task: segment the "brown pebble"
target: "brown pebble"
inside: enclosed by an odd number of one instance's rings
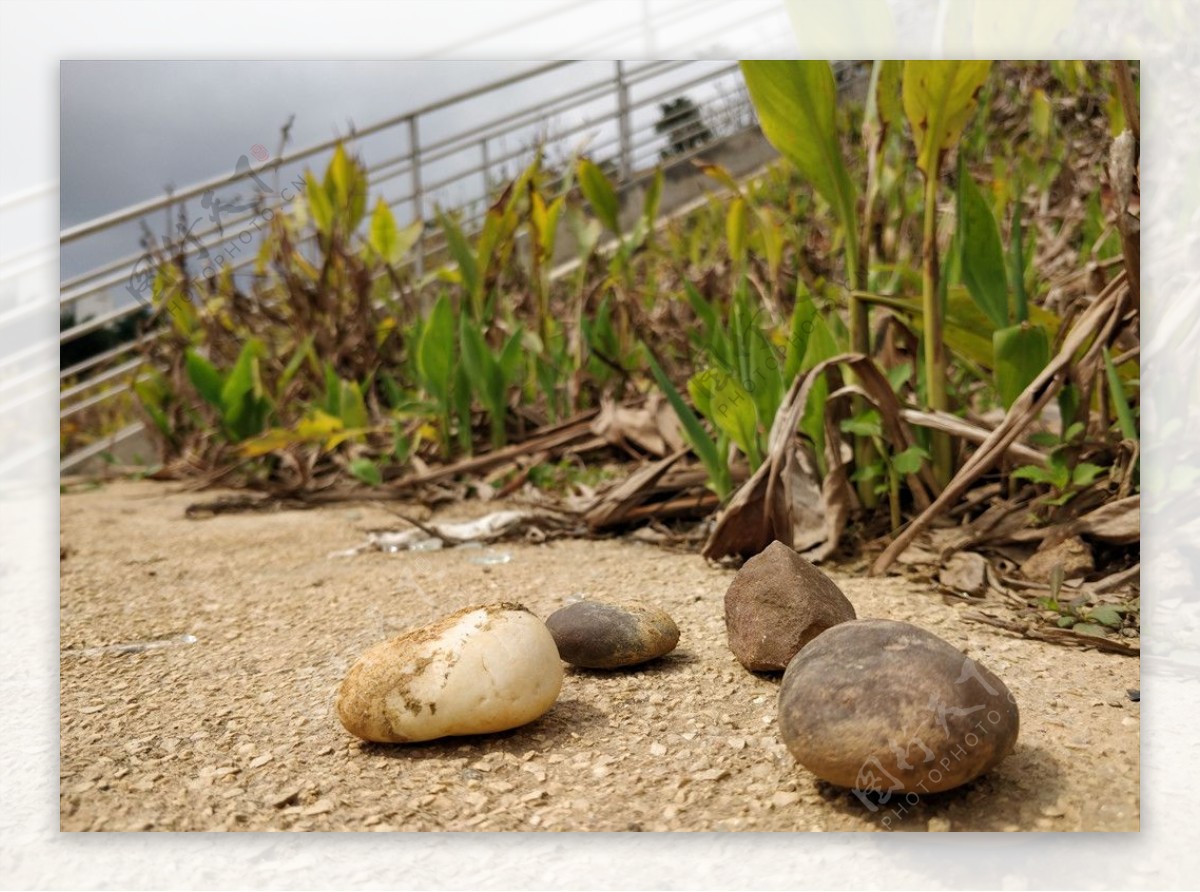
[[[746,669],[753,671],[782,671],[801,648],[832,626],[855,619],[854,608],[835,583],[821,571],[783,543],[775,541],[762,552],[745,563],[730,585],[725,597],[725,617],[730,649]]]
[[[911,624],[886,620],[861,620],[834,627],[802,650],[789,666],[780,686],[779,717],[781,737],[796,760],[819,778],[842,787],[889,792],[931,793],[952,789],[994,768],[1013,748],[1020,728],[1017,704],[1001,680],[946,641]]]

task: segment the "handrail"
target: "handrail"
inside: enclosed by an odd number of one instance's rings
[[[421,216],[439,190],[461,183],[464,190],[478,192],[481,175],[485,188],[491,174],[530,154],[529,131],[548,118],[588,105],[586,117],[554,130],[547,141],[571,152],[570,139],[591,131],[599,134],[588,150],[601,161],[607,149],[620,170],[616,180],[621,189],[643,181],[648,172],[637,168],[653,161],[677,132],[645,119],[644,112],[662,99],[730,82],[738,66],[707,62],[660,60],[616,66],[606,76],[571,85],[537,102],[480,123],[474,122],[422,145],[420,118],[571,66],[592,63],[552,61],[392,116],[344,135],[281,154],[267,163],[198,182],[154,199],[142,201],[62,230],[59,243],[64,246],[200,196],[257,177],[264,177],[350,141],[357,141],[394,127],[404,130],[402,144],[409,149],[372,164],[364,157],[371,193]],[[136,368],[129,355],[140,339],[135,335],[126,343],[117,345],[60,370],[62,418],[129,390],[114,380]],[[179,248],[185,257],[203,261],[211,252],[221,258],[223,268],[241,271],[254,262],[255,241],[239,243],[240,255],[230,245],[252,232],[261,216],[289,203],[279,194],[264,195],[249,209],[243,204],[221,217],[221,224],[194,229]],[[148,254],[144,252],[110,260],[60,282],[60,308],[65,312],[72,304],[122,286]],[[99,311],[59,333],[61,346],[142,310],[148,304],[126,297],[101,306]],[[723,87],[724,93],[708,101],[702,96],[691,96],[700,113],[731,110],[730,119],[742,128],[754,119],[743,91],[733,97]],[[483,194],[445,206],[448,210],[463,209],[462,224],[466,231],[483,216],[488,197]],[[440,243],[437,232],[422,238],[411,260],[419,269]],[[380,184],[407,176],[404,187],[383,197]],[[431,178],[424,169],[436,163],[439,168]],[[481,156],[475,162],[466,154],[474,150]],[[520,149],[504,144],[506,138],[516,141]],[[80,401],[77,395],[90,391],[94,394]],[[693,75],[701,64],[712,68]],[[592,104],[611,99],[605,108]],[[116,384],[97,392],[101,384]],[[157,337],[157,330],[140,337]]]
[[[259,171],[249,171],[214,177],[157,199],[147,200],[69,228],[60,232],[60,244],[67,244],[92,233],[201,195],[208,190],[230,185],[256,175]],[[572,63],[565,61],[557,61],[542,66],[532,71],[515,74],[480,88],[462,92],[354,131],[353,138],[362,138],[416,118],[450,106],[543,74]],[[336,137],[276,158],[268,167],[274,169],[297,160],[301,160],[328,150],[345,141],[346,137]]]

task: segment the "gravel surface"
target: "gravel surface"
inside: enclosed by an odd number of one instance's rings
[[[775,712],[779,677],[746,673],[727,649],[722,600],[734,572],[689,556],[626,540],[504,543],[487,548],[328,557],[364,541],[364,530],[400,525],[393,516],[371,505],[185,520],[184,507],[209,498],[153,482],[124,482],[62,497],[60,814],[62,830],[1051,830],[1139,830],[1139,707],[1125,692],[1140,687],[1138,660],[1025,640],[966,622],[933,591],[901,578],[876,579],[830,570],[860,616],[911,621],[943,637],[1002,677],[1021,705],[1021,732],[1016,750],[991,774],[955,791],[910,801],[868,802],[821,784],[794,762],[779,739]],[[682,631],[679,647],[666,658],[627,670],[607,672],[568,668],[560,699],[544,718],[509,733],[404,746],[365,744],[345,733],[333,710],[335,690],[351,663],[368,645],[471,604],[518,600],[542,618],[580,596],[612,601],[638,598],[667,609]],[[474,517],[497,506],[474,503],[444,508],[438,519]],[[140,642],[166,642],[139,652],[113,647]],[[484,554],[508,554],[507,563],[475,563]]]

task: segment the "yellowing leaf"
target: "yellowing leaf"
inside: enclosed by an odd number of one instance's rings
[[[619,200],[615,189],[599,167],[588,159],[580,159],[577,166],[577,175],[581,190],[591,206],[597,218],[614,234],[620,234],[619,213]]]
[[[319,410],[314,410],[296,425],[296,433],[305,440],[323,439],[333,433],[342,430],[343,424],[341,419]]]
[[[911,61],[904,62],[903,105],[910,124],[917,151],[917,164],[926,177],[937,177],[943,155],[958,139],[975,109],[978,92],[986,80],[991,63],[987,61]]]
[[[740,187],[737,181],[726,168],[716,163],[698,162],[693,162],[702,173],[729,189],[735,194],[740,195],[741,191]]]
[[[730,257],[735,268],[739,268],[744,261],[746,250],[747,227],[746,218],[746,204],[743,198],[737,197],[730,204],[726,220],[726,234]]]

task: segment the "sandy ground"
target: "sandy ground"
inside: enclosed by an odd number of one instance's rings
[[[821,784],[793,761],[776,734],[777,677],[747,674],[726,648],[722,599],[733,573],[690,556],[627,540],[506,543],[487,548],[329,558],[329,552],[361,544],[366,529],[403,525],[372,505],[186,520],[183,508],[213,495],[182,493],[165,484],[131,481],[62,497],[61,632],[61,829],[66,830],[927,830],[1139,830],[1139,706],[1125,692],[1140,685],[1138,660],[1025,640],[966,621],[936,593],[901,578],[876,579],[830,570],[861,616],[912,621],[942,636],[997,673],[1017,697],[1022,730],[1016,751],[989,775],[953,792],[875,806]],[[558,703],[540,721],[504,734],[404,746],[365,745],[344,732],[333,710],[334,691],[351,662],[370,644],[472,603],[518,600],[542,617],[578,596],[643,599],[665,607],[682,630],[680,645],[668,658],[628,672],[568,671]],[[184,636],[197,641],[132,653],[94,648]],[[478,515],[478,504],[443,510],[438,518]],[[479,564],[481,554],[509,554],[508,563]]]

